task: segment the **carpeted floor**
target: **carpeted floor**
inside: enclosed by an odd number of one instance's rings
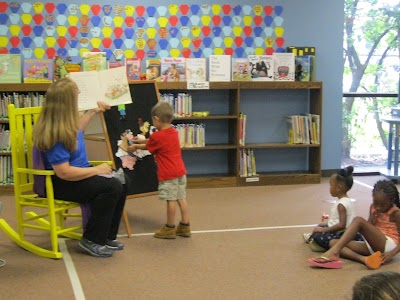
[[[60,240],[60,245],[66,247],[63,259],[54,260],[38,257],[16,246],[4,233],[0,231],[0,258],[6,260],[6,265],[0,269],[0,298],[7,299],[248,299],[345,299],[351,296],[351,287],[360,277],[377,271],[367,270],[365,266],[345,259],[343,268],[338,270],[311,269],[306,259],[319,254],[311,251],[302,238],[302,233],[310,231],[313,224],[319,223],[322,212],[328,213],[333,199],[329,193],[328,179],[324,178],[321,184],[306,185],[250,187],[188,190],[188,196],[193,234],[191,238],[178,238],[174,240],[161,240],[153,238],[152,233],[165,222],[165,204],[153,196],[127,200],[126,207],[134,235],[130,238],[126,238],[124,226],[120,227],[120,240],[125,243],[125,249],[115,253],[112,258],[104,259],[91,257],[76,251],[77,240]],[[355,177],[356,183],[348,195],[356,200],[355,205],[358,215],[366,217],[371,200],[371,187],[381,176],[367,177]],[[0,199],[4,206],[2,214],[11,224],[15,224],[13,197],[2,195]],[[400,256],[382,267],[381,271],[399,271]],[[31,238],[41,241],[44,245],[48,243],[46,236],[33,234]]]

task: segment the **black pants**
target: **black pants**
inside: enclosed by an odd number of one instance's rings
[[[57,199],[80,203],[85,203],[89,204],[90,210],[90,216],[84,230],[83,236],[87,239],[101,245],[105,244],[107,239],[115,240],[118,233],[119,226],[125,203],[126,197],[126,188],[128,181],[124,186],[117,178],[107,178],[100,176],[95,176],[79,181],[69,181],[63,180],[53,175],[53,182],[55,198]],[[128,180],[127,175],[124,179]]]

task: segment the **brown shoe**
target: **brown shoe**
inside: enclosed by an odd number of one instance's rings
[[[164,239],[175,239],[176,237],[176,231],[175,227],[172,228],[165,225],[161,228],[161,229],[155,232],[154,237]]]
[[[191,235],[190,225],[184,225],[180,223],[179,224],[176,230],[176,235],[179,236],[186,237],[190,237]]]

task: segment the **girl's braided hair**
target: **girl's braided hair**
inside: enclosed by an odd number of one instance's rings
[[[400,203],[399,194],[398,190],[396,186],[392,181],[386,180],[381,180],[376,182],[373,189],[373,193],[380,191],[391,198],[391,199],[396,205],[396,206],[400,208]]]
[[[351,189],[353,185],[353,175],[352,175],[354,170],[353,166],[348,166],[348,167],[338,170],[336,174],[335,178],[338,183],[342,183],[346,187],[347,191]]]

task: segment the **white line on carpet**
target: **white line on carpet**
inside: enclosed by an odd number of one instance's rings
[[[365,187],[370,188],[368,189],[373,189],[373,187],[369,185],[356,180],[354,180],[354,182]]]
[[[70,278],[71,283],[75,297],[76,300],[85,300],[85,296],[80,282],[79,277],[76,271],[74,264],[70,255],[64,238],[59,238],[59,246],[63,256],[63,260],[65,264],[69,278]]]
[[[230,232],[250,231],[263,230],[283,229],[294,228],[299,228],[314,227],[318,225],[316,224],[313,224],[309,225],[301,225],[281,226],[262,227],[246,228],[229,229],[213,230],[209,230],[191,231],[191,233],[209,233]],[[140,233],[136,234],[132,234],[132,236],[147,236],[155,234],[153,233]],[[121,236],[127,236],[125,235],[118,235]]]

